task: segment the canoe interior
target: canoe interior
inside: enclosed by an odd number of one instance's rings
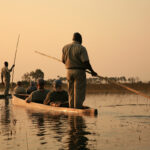
[[[28,109],[32,109],[33,111],[40,112],[44,112],[49,113],[47,112],[51,113],[51,112],[70,114],[82,115],[91,116],[97,116],[98,112],[97,113],[97,109],[90,108],[88,107],[84,107],[84,109],[78,109],[63,107],[55,107],[47,105],[31,102],[32,103],[26,103],[26,101],[25,100],[15,96],[16,95],[13,95],[12,104],[16,106],[20,106],[25,107]]]

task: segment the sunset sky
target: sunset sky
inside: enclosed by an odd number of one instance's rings
[[[0,68],[3,68],[3,61],[8,61],[11,67],[14,60],[15,51],[18,35],[20,33],[20,39],[16,61],[15,74],[15,81],[20,80],[23,74],[39,68],[43,70],[45,74],[45,79],[58,77],[56,75],[65,76],[66,72],[64,65],[59,62],[37,54],[33,51],[37,50],[60,59],[61,57],[62,47],[66,44],[72,42],[72,36],[74,32],[81,32],[83,39],[83,44],[87,49],[91,63],[95,71],[100,75],[109,77],[114,76],[138,77],[144,81],[150,81],[150,0],[0,0],[0,53]]]

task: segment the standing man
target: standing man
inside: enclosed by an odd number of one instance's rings
[[[90,64],[89,59],[86,48],[80,44],[82,44],[82,38],[81,34],[77,32],[78,33],[74,33],[73,38],[73,42],[70,44],[64,46],[62,52],[62,61],[65,65],[67,70],[68,90],[69,94],[69,107],[74,108],[82,108],[83,103],[85,99],[86,85],[86,75],[85,70],[87,69],[91,71],[92,76],[97,76],[97,74],[92,68]]]
[[[8,62],[4,62],[4,66],[1,71],[1,76],[2,84],[4,84],[5,88],[4,94],[5,98],[9,93],[10,81],[10,74],[15,65],[12,65],[11,69],[8,69]]]

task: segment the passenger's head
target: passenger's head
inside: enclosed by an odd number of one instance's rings
[[[31,81],[30,84],[30,86],[35,86],[35,82],[33,81]]]
[[[53,86],[56,91],[60,91],[62,87],[62,81],[60,80],[55,80],[53,84]]]
[[[44,81],[42,78],[39,78],[37,81],[37,88],[40,89],[44,89],[45,82]]]
[[[18,81],[17,84],[17,86],[21,86],[22,85],[21,81]]]
[[[6,61],[5,60],[4,64],[7,68],[8,66],[8,62]]]
[[[80,42],[78,43],[82,44],[82,37],[80,33],[76,32],[73,34],[73,41]]]

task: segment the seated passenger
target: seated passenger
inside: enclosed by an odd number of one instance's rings
[[[44,101],[49,91],[50,90],[46,90],[44,87],[45,84],[43,79],[39,78],[41,79],[38,79],[37,84],[37,90],[32,92],[29,96],[30,97],[26,98],[26,101],[27,103],[34,102],[43,104]]]
[[[22,83],[19,81],[18,80],[17,85],[14,89],[14,94],[26,94],[26,91],[24,87],[22,87]]]
[[[61,80],[56,80],[53,85],[54,89],[54,90],[53,92],[49,92],[45,100],[44,99],[44,104],[58,107],[59,106],[67,107],[68,105],[68,93],[62,89],[62,84]]]
[[[33,91],[37,90],[37,88],[35,82],[31,81],[30,84],[30,85],[27,89],[27,94],[31,94]]]

